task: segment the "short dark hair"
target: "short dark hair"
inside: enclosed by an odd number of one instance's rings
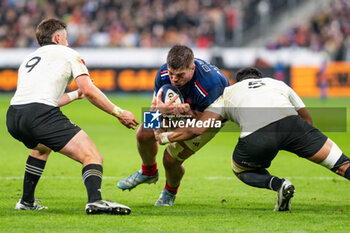
[[[243,68],[239,70],[236,74],[236,82],[238,82],[247,79],[258,79],[263,78],[262,73],[259,69],[252,67],[246,67],[248,68]]]
[[[190,68],[193,63],[194,59],[194,55],[192,50],[186,46],[180,45],[176,45],[172,47],[168,53],[167,58],[167,66],[175,70],[176,70],[184,68]]]
[[[41,46],[48,44],[50,44],[52,41],[52,37],[54,33],[60,30],[66,29],[67,25],[62,21],[58,19],[52,18],[48,18],[50,19],[46,19],[40,22],[36,29],[36,37],[39,44]]]

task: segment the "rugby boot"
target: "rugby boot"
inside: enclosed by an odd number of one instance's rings
[[[159,199],[156,201],[155,206],[172,206],[175,200],[176,196],[176,194],[174,194],[165,189],[164,188],[160,195]]]
[[[277,192],[277,200],[274,211],[290,211],[291,207],[291,199],[293,196],[295,191],[295,187],[294,186],[288,179],[284,178],[282,180],[282,184],[280,188]]]
[[[158,180],[159,176],[158,169],[155,175],[151,176],[142,175],[142,169],[140,169],[140,170],[136,172],[128,177],[123,179],[118,182],[117,187],[123,190],[129,190],[129,191],[134,188],[138,185],[144,183],[153,183],[155,184]]]
[[[17,210],[39,210],[48,209],[48,207],[44,206],[41,205],[37,203],[37,201],[41,202],[38,200],[34,201],[33,203],[29,203],[25,202],[20,199],[19,200],[16,205],[15,208]]]
[[[102,214],[121,215],[128,215],[131,213],[131,209],[128,207],[124,205],[117,203],[107,201],[103,200],[99,200],[91,203],[87,203],[85,209],[86,213],[89,214]]]

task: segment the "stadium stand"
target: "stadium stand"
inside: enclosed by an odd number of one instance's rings
[[[19,0],[2,0],[0,4],[0,48],[36,47],[33,28],[41,19],[49,17],[57,17],[63,19],[68,25],[69,40],[71,47],[168,47],[176,43],[180,43],[191,47],[206,48],[216,45],[233,46],[234,34],[246,32],[259,22],[259,11],[262,0],[227,1],[221,0],[217,1],[211,0],[177,0],[173,1],[165,0],[136,0],[130,1],[114,0],[79,0],[75,1],[61,0],[31,0],[27,1]],[[271,15],[277,15],[285,11],[288,5],[288,1],[274,0],[268,0]],[[302,0],[294,0],[298,4]]]
[[[288,47],[305,47],[317,52],[322,51],[326,51],[332,60],[339,61],[346,60],[350,60],[350,56],[349,52],[350,46],[350,2],[347,0],[334,0],[328,5],[324,7],[321,11],[314,15],[305,23],[301,25],[297,25],[289,29],[283,34],[279,35],[275,41],[268,43],[267,48],[271,50]]]

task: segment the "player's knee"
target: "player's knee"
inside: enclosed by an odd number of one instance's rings
[[[103,164],[103,157],[98,153],[90,153],[86,154],[83,158],[83,164],[89,163],[98,164],[104,165]]]
[[[103,158],[100,154],[98,158],[99,164],[103,165]]]
[[[167,146],[166,150],[169,155],[170,156],[174,159],[181,163],[191,156],[191,155],[195,153],[195,152],[190,149],[184,144],[182,144],[177,142],[175,143],[171,143]]]
[[[103,158],[102,155],[98,152],[97,148],[93,145],[89,146],[87,146],[82,150],[80,152],[81,155],[79,156],[81,159],[80,163],[81,162],[84,164],[88,163],[101,164],[102,166],[103,162]]]
[[[32,153],[34,153],[39,156],[45,156],[47,155],[48,157],[49,153],[50,155],[51,149],[44,145],[39,143],[35,148],[34,147]]]
[[[51,152],[51,149],[42,144],[38,144],[30,153],[30,157],[31,156],[38,159],[43,160],[47,160]]]
[[[346,172],[346,171],[350,166],[350,160],[347,156],[343,154],[339,147],[334,143],[333,144],[328,155],[327,156],[320,164],[328,168],[334,172],[340,175],[344,176]]]
[[[343,160],[342,156],[343,154],[339,147],[334,143],[333,143],[326,158],[321,162],[320,161],[320,165],[321,165],[335,171],[339,166],[342,160]]]
[[[155,141],[155,138],[153,129],[144,129],[143,127],[139,127],[136,134],[137,141],[140,143],[142,143],[150,141]]]
[[[231,159],[231,167],[234,174],[239,178],[240,178],[239,175],[241,173],[245,171],[246,170],[242,168],[235,163],[233,159]]]
[[[164,168],[167,170],[167,169],[171,169],[174,165],[179,163],[179,161],[175,159],[165,150],[164,152],[163,161]]]

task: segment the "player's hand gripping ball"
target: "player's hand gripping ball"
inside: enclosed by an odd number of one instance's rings
[[[169,84],[164,84],[159,90],[157,94],[158,98],[158,102],[157,106],[161,107],[160,108],[160,111],[164,114],[163,117],[174,120],[178,120],[182,118],[183,112],[183,110],[189,108],[189,107],[188,103],[184,108],[184,100],[179,90],[175,87]],[[182,106],[178,108],[174,105],[178,105],[178,104]],[[173,100],[173,101],[170,106],[169,100],[170,101]],[[158,103],[161,101],[163,103]]]

